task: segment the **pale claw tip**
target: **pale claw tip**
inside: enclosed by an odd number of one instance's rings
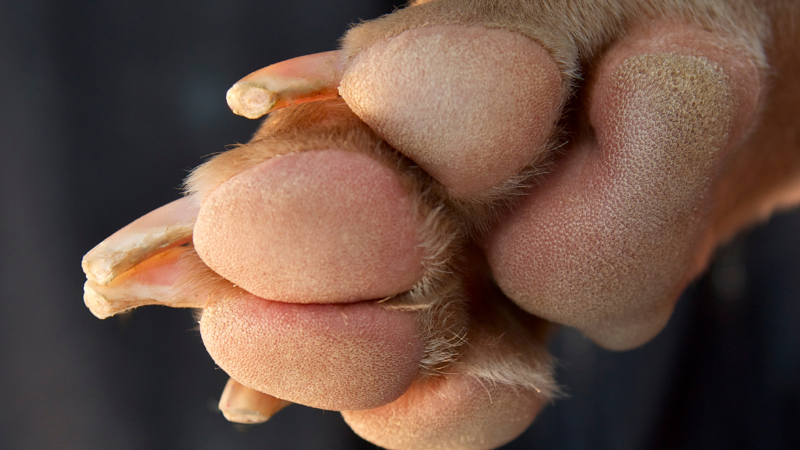
[[[256,119],[265,115],[273,109],[277,102],[278,97],[276,93],[265,88],[253,85],[247,82],[238,82],[227,91],[226,100],[231,110],[236,114],[251,119]]]
[[[256,411],[252,411],[240,409],[235,410],[223,410],[222,412],[224,417],[231,422],[243,424],[259,424],[268,421],[270,417],[263,416]]]
[[[111,300],[101,292],[102,288],[88,280],[84,286],[84,303],[93,315],[100,319],[105,319],[115,315],[135,308],[142,305],[152,303],[145,301],[117,301]]]
[[[83,270],[89,280],[99,285],[107,285],[120,273],[114,270],[115,263],[99,254],[103,253],[96,247],[83,257],[81,264]]]
[[[292,403],[276,398],[276,397],[254,390],[243,385],[231,378],[226,385],[219,402],[219,408],[227,420],[232,422],[246,424],[256,424],[265,422],[282,409]]]

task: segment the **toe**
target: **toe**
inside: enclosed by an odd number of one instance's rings
[[[461,238],[455,222],[435,203],[441,199],[428,177],[386,146],[337,99],[304,104],[274,112],[252,142],[215,158],[193,174],[190,184],[201,205],[194,231],[194,243],[205,264],[238,288],[239,294],[214,297],[202,316],[201,331],[207,349],[218,364],[244,386],[287,400],[326,409],[364,409],[383,405],[399,397],[415,378],[440,370],[451,360],[466,318],[460,305],[460,279],[453,273],[453,256]]]
[[[442,25],[413,29],[374,44],[357,55],[347,68],[339,91],[356,114],[392,145],[414,161],[458,196],[472,195],[498,185],[527,166],[543,159],[547,153],[547,144],[560,113],[562,98],[562,78],[556,62],[543,47],[523,35],[509,31],[478,26]]]
[[[495,290],[489,288],[485,281],[473,278],[470,311],[474,318],[466,337],[468,343],[458,363],[441,376],[426,379],[416,383],[397,400],[387,405],[369,410],[343,412],[344,418],[357,434],[380,446],[391,449],[435,448],[440,449],[478,450],[495,448],[515,438],[529,426],[546,403],[559,394],[552,377],[552,362],[546,350],[543,337],[546,332],[547,324],[526,315]]]
[[[380,408],[362,411],[344,411],[343,415],[346,422],[359,436],[384,448],[395,450],[409,450],[423,448],[433,448],[447,450],[486,450],[496,448],[512,440],[528,428],[546,402],[534,391],[518,389],[507,385],[488,385],[475,378],[464,375],[452,375],[442,379],[432,379],[415,385],[396,401]]]
[[[230,375],[245,386],[289,401],[319,408],[333,410],[374,408],[395,400],[407,389],[417,374],[424,347],[418,333],[415,313],[387,310],[372,301],[343,305],[299,305],[268,301],[243,292],[239,296],[219,299],[206,306],[200,322],[200,331],[209,354]]]
[[[253,294],[273,300],[300,303],[348,302],[384,298],[410,289],[422,277],[422,257],[414,202],[393,170],[363,154],[333,150],[320,150],[276,157],[233,177],[204,199],[194,232],[194,241],[199,254],[214,271]]]
[[[714,34],[690,26],[666,25],[633,34],[609,51],[599,69],[590,96],[589,117],[596,136],[577,144],[540,188],[534,189],[516,214],[500,224],[488,243],[490,263],[500,287],[526,310],[556,322],[576,326],[600,344],[616,350],[639,346],[654,336],[664,326],[682,289],[704,266],[711,249],[706,231],[713,200],[708,193],[719,167],[746,129],[758,102],[758,74],[747,52]]]

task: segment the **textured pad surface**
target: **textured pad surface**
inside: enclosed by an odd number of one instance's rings
[[[194,243],[203,261],[216,272],[251,293],[272,300],[297,303],[338,303],[383,298],[409,290],[421,277],[422,267],[414,204],[391,169],[362,154],[325,149],[275,157],[234,177],[212,192],[203,202],[195,228]]]
[[[372,301],[343,305],[302,305],[273,302],[246,295],[235,298],[227,298],[214,302],[205,309],[200,324],[203,340],[210,355],[230,376],[246,386],[285,400],[318,408],[336,410],[373,408],[389,403],[403,394],[416,376],[424,345],[417,336],[415,313],[388,311]]]

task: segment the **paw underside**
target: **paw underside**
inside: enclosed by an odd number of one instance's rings
[[[741,111],[756,104],[740,86],[765,66],[757,45],[759,14],[746,8],[711,13],[688,1],[631,9],[627,3],[546,2],[442,0],[420,3],[350,30],[339,51],[297,58],[255,72],[231,87],[227,99],[234,112],[253,119],[269,114],[251,141],[204,162],[187,179],[187,196],[150,213],[106,239],[84,257],[86,306],[100,319],[144,305],[201,308],[200,330],[211,357],[232,377],[219,404],[228,419],[244,423],[260,423],[291,402],[340,411],[356,433],[387,448],[494,448],[522,433],[545,403],[560,395],[545,342],[550,322],[574,326],[607,349],[628,349],[646,342],[662,329],[683,286],[700,269],[691,250],[704,243],[703,211],[718,162],[744,127]]]

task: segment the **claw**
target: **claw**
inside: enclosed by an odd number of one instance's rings
[[[338,87],[343,71],[340,52],[330,51],[295,58],[268,66],[252,73],[240,80],[228,90],[226,97],[229,106],[234,113],[252,119],[256,119],[274,110],[290,105],[338,97]]]
[[[239,383],[231,378],[226,385],[219,402],[219,408],[227,420],[238,423],[247,424],[256,424],[265,422],[282,409],[292,403],[275,397],[249,388]]]
[[[118,276],[150,257],[174,247],[190,242],[198,210],[191,198],[186,197],[163,206],[145,215],[119,230],[87,253],[82,260],[82,267],[89,281],[97,286],[107,286]]]
[[[113,234],[85,255],[81,265],[88,278],[84,286],[84,302],[94,315],[103,319],[139,306],[158,304],[176,307],[204,307],[207,299],[186,283],[188,275],[192,270],[191,263],[199,261],[191,243],[192,233],[199,206],[191,198],[187,197],[165,205],[143,216]]]
[[[192,247],[176,247],[168,250],[148,259],[122,274],[107,285],[99,285],[90,280],[84,284],[84,301],[86,305],[95,316],[101,319],[144,305],[162,305],[176,307],[203,308],[208,298],[180,288],[178,281],[185,272],[180,263],[184,256],[194,251]]]

